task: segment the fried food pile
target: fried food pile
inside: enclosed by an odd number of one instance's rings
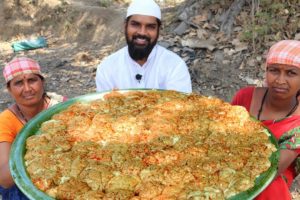
[[[77,102],[65,110],[53,116],[51,120],[44,122],[39,130],[40,134],[29,137],[26,142],[25,166],[35,186],[49,195],[57,199],[122,199],[139,200],[154,199],[158,200],[181,199],[225,199],[250,188],[254,186],[256,177],[270,168],[269,156],[277,149],[269,140],[265,130],[259,122],[251,120],[247,111],[243,107],[230,105],[217,98],[210,98],[193,94],[188,95],[172,91],[158,91],[150,90],[145,92],[135,91],[123,93],[115,91],[105,95],[104,100],[97,100],[89,102]]]

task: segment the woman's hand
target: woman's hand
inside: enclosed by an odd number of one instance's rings
[[[280,156],[279,160],[278,169],[277,175],[279,175],[285,171],[292,163],[297,157],[298,155],[299,154],[295,151],[293,150],[284,149],[280,150]]]
[[[10,170],[9,167],[9,157],[11,145],[11,143],[7,142],[0,142],[0,179],[0,186],[5,187],[3,188],[8,188],[14,185],[14,182],[11,176]]]

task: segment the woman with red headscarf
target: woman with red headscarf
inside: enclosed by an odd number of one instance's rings
[[[56,104],[64,100],[64,97],[57,95],[52,95],[45,92],[45,83],[44,78],[41,72],[39,64],[35,61],[29,58],[21,57],[23,58],[15,58],[4,67],[3,72],[8,91],[15,101],[15,103],[1,113],[0,114],[0,188],[0,193],[3,199],[17,200],[22,199],[27,199],[23,193],[15,186],[9,170],[9,156],[11,145],[18,133],[26,123],[40,112],[55,104]]]
[[[256,199],[263,200],[286,200],[291,199],[289,188],[296,174],[295,169],[295,160],[298,156],[300,152],[300,109],[299,105],[300,79],[300,41],[290,40],[283,40],[273,45],[268,52],[266,66],[266,87],[247,87],[242,89],[237,92],[233,99],[232,104],[243,106],[249,111],[251,115],[265,124],[277,139],[280,149],[280,156],[277,176],[271,183]]]

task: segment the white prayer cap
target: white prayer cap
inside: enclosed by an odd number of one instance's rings
[[[127,10],[127,13],[126,18],[133,15],[143,15],[156,17],[157,19],[161,20],[161,12],[160,8],[157,3],[153,0],[133,0],[129,6]]]

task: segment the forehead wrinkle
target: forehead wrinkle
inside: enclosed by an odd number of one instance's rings
[[[138,15],[134,15],[130,17],[129,22],[132,21],[133,21],[144,24],[158,24],[157,21],[158,20],[154,17],[148,16]]]
[[[12,81],[29,80],[28,79],[39,77],[38,75],[34,74],[21,74],[17,76],[12,79]]]

